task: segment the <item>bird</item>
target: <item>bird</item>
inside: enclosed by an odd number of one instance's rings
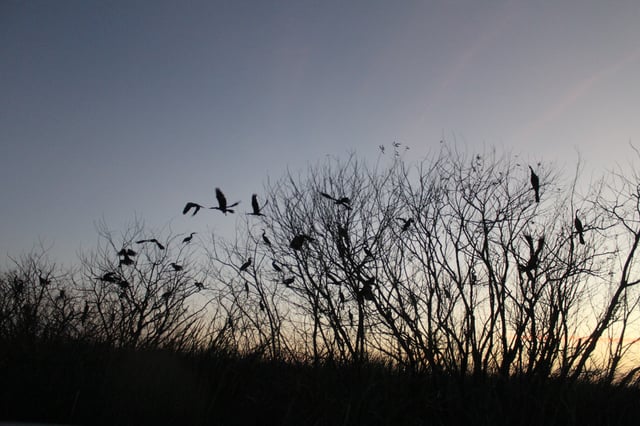
[[[404,232],[408,230],[411,225],[414,221],[414,219],[412,218],[405,219],[403,218],[399,218],[403,223],[402,229],[401,232]]]
[[[349,197],[346,197],[336,198],[324,192],[320,191],[319,190],[319,194],[323,197],[333,201],[337,205],[341,205],[348,209],[348,210],[352,210],[350,205],[351,201]]]
[[[254,210],[250,213],[248,213],[248,215],[261,216],[266,216],[260,211],[267,205],[268,201],[269,200],[266,201],[262,207],[260,207],[257,198],[257,194],[253,194],[251,203],[252,205],[252,210]]]
[[[123,279],[121,279],[117,281],[117,285],[123,290],[130,287],[130,283],[127,281]]]
[[[120,256],[136,256],[137,253],[134,251],[130,249],[124,249],[124,248],[117,252],[117,254]]]
[[[310,241],[314,241],[312,240],[314,239],[307,235],[303,234],[299,234],[299,235],[294,236],[290,243],[290,248],[291,248],[295,250],[301,250],[303,245],[305,241],[309,240]]]
[[[186,244],[190,242],[195,234],[197,233],[195,232],[191,232],[189,236],[184,238],[182,241],[182,242]]]
[[[104,282],[115,283],[117,282],[117,273],[115,272],[107,272],[100,277],[99,280]]]
[[[227,205],[227,201],[225,196],[219,188],[215,188],[216,198],[219,206],[209,208],[212,209],[216,209],[222,212],[226,215],[228,213],[235,213],[231,208],[237,206],[240,202],[236,202],[230,205]]]
[[[537,174],[536,174],[531,166],[529,166],[529,167],[531,174],[530,178],[531,184],[535,194],[535,200],[538,204],[540,200],[539,195],[539,178]]]
[[[272,261],[272,265],[274,269],[274,270],[281,273],[282,271],[282,270],[278,264],[277,264],[275,260]]]
[[[288,278],[284,278],[282,282],[288,287],[295,281],[295,279],[294,277],[290,277]]]
[[[153,238],[151,239],[145,239],[136,241],[137,244],[142,244],[152,242],[150,243],[155,243],[157,247],[161,250],[165,250],[165,246],[160,243],[157,239]]]
[[[203,209],[205,207],[195,202],[187,202],[183,210],[183,215],[187,214],[191,209],[195,209],[194,210],[191,216],[195,216],[199,211],[202,207]]]
[[[576,230],[579,235],[579,238],[580,244],[585,244],[584,235],[584,230],[583,225],[581,221],[578,217],[578,210],[576,210],[575,219],[574,218],[574,223]]]
[[[372,277],[364,281],[363,282],[363,287],[359,292],[359,296],[367,300],[374,300],[374,296],[372,290],[372,286],[375,282],[375,278]]]
[[[174,262],[173,262],[169,264],[171,265],[171,266],[174,270],[175,271],[180,271],[184,268],[182,266]]]
[[[129,266],[134,264],[134,262],[132,258],[127,255],[126,255],[120,259],[119,262],[119,266],[125,265]]]
[[[172,291],[170,290],[166,291],[161,295],[161,297],[166,303],[168,301],[172,294]]]
[[[240,272],[242,272],[248,269],[252,262],[252,258],[250,256],[247,261],[242,264],[239,269]]]
[[[42,276],[39,276],[39,284],[42,286],[46,286],[50,284],[51,282],[51,280]]]
[[[266,246],[271,247],[272,245],[271,241],[269,239],[266,235],[266,231],[263,230],[262,235],[262,239]]]
[[[204,283],[200,282],[195,282],[194,285],[197,291],[203,290],[205,286],[204,287]]]

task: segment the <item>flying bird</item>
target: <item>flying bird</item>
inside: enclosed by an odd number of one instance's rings
[[[215,188],[217,203],[218,201],[218,207],[212,207],[209,209],[216,209],[222,212],[226,215],[228,213],[235,213],[231,208],[237,206],[240,202],[236,202],[230,205],[227,205],[227,201],[225,196],[219,188]]]
[[[346,197],[336,198],[327,193],[320,191],[319,190],[319,194],[323,197],[333,201],[336,205],[341,205],[348,209],[348,210],[352,210],[350,205],[351,201],[350,198]]]
[[[531,184],[535,194],[535,200],[538,204],[540,200],[539,195],[539,187],[540,187],[538,174],[536,174],[531,166],[529,166],[529,167],[531,174],[530,178]]]
[[[578,210],[576,210],[575,219],[574,218],[574,223],[576,230],[579,235],[579,238],[580,244],[585,244],[584,235],[584,230],[583,225],[581,221],[578,217]]]
[[[117,252],[117,254],[120,256],[136,256],[137,253],[134,251],[130,249],[124,249],[124,248]]]
[[[241,272],[242,272],[248,269],[252,262],[252,258],[250,256],[247,261],[242,264],[239,270]]]
[[[254,210],[250,213],[248,213],[248,215],[261,216],[266,216],[260,211],[267,205],[268,201],[269,200],[266,201],[262,207],[260,207],[257,198],[257,194],[253,194],[251,203],[252,205],[252,210]]]
[[[153,238],[154,239],[145,239],[136,241],[137,244],[151,243],[155,243],[157,247],[161,250],[165,250],[165,246],[160,243],[157,239]]]
[[[187,202],[183,210],[183,215],[187,214],[191,209],[195,209],[194,210],[191,216],[195,216],[199,211],[202,207],[203,209],[205,207],[197,203],[191,202]]]
[[[403,218],[399,218],[403,223],[403,225],[401,231],[402,232],[404,232],[408,230],[411,225],[414,221],[414,219],[412,218],[405,219]]]
[[[196,233],[197,232],[191,232],[189,236],[184,238],[182,241],[182,242],[186,244],[190,242],[192,242],[191,241],[193,237]]]
[[[299,234],[301,235],[297,235],[291,240],[290,244],[290,248],[291,248],[295,250],[301,250],[303,245],[307,240],[310,241],[314,241],[312,240],[314,239],[309,236],[304,234]]]
[[[183,268],[184,267],[180,265],[175,263],[176,262],[172,262],[171,264],[170,262],[171,267],[175,270],[173,271],[181,271]]]

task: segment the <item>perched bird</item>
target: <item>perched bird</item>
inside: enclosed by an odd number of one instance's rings
[[[203,290],[205,286],[204,287],[204,283],[200,282],[195,282],[194,285],[196,287],[197,291]]]
[[[51,280],[42,276],[39,276],[39,284],[42,286],[46,286],[50,284],[51,282]]]
[[[268,201],[269,200],[266,201],[262,207],[260,207],[257,198],[257,194],[253,194],[252,197],[252,210],[254,210],[250,213],[248,213],[248,215],[261,216],[266,216],[260,211],[267,205]]]
[[[123,290],[124,290],[130,287],[130,283],[128,281],[121,279],[117,281],[117,285]]]
[[[218,207],[212,207],[209,209],[216,209],[222,212],[226,215],[228,213],[235,213],[231,208],[237,206],[240,202],[236,202],[230,205],[227,205],[227,201],[225,196],[219,188],[215,188],[217,203],[218,201]]]
[[[189,236],[184,238],[182,241],[182,242],[186,244],[190,242],[192,242],[191,241],[193,237],[196,233],[197,232],[191,232]]]
[[[288,278],[284,278],[282,282],[288,287],[295,281],[295,279],[294,277],[290,277]]]
[[[267,236],[266,235],[266,231],[263,230],[262,235],[262,239],[266,246],[270,247],[272,246],[271,242]]]
[[[539,178],[537,174],[536,174],[531,166],[529,166],[529,167],[531,174],[530,178],[531,184],[535,194],[535,200],[538,204],[540,200],[539,195]]]
[[[374,296],[372,290],[372,285],[375,281],[375,277],[374,279],[373,277],[363,281],[363,287],[359,292],[359,297],[361,297],[367,300],[374,300]]]
[[[175,270],[173,271],[180,271],[184,268],[181,265],[177,264],[174,262],[170,263],[171,267]]]
[[[282,271],[282,270],[278,264],[277,264],[275,260],[272,261],[272,265],[274,269],[274,270],[281,273]]]
[[[576,210],[575,219],[574,218],[574,223],[576,230],[579,235],[579,238],[580,244],[585,244],[584,235],[584,230],[583,225],[581,221],[578,217],[578,210]]]
[[[249,256],[248,260],[241,265],[239,271],[242,272],[248,269],[252,262],[252,258],[250,257]]]
[[[117,273],[115,272],[108,272],[104,274],[99,278],[100,281],[112,283],[116,283],[118,279],[117,277]]]
[[[172,291],[170,290],[166,291],[161,295],[161,297],[166,303],[169,300],[172,294]]]
[[[350,204],[351,202],[350,198],[346,197],[336,198],[324,192],[320,191],[319,190],[319,194],[323,197],[333,201],[337,205],[341,205],[348,209],[348,210],[352,210]]]
[[[303,245],[307,240],[310,241],[314,241],[312,240],[314,239],[307,235],[303,234],[298,234],[300,235],[296,235],[291,241],[290,244],[290,248],[294,249],[295,250],[301,250]]]
[[[205,207],[197,203],[191,202],[187,202],[183,210],[183,215],[188,213],[191,209],[194,209],[192,216],[194,216],[198,213],[201,208]]]
[[[408,230],[411,225],[414,221],[414,219],[412,218],[405,219],[403,218],[399,218],[403,223],[403,225],[401,231],[402,232],[404,232]]]
[[[151,239],[145,239],[136,241],[137,244],[151,243],[155,243],[157,247],[161,250],[165,250],[165,246],[160,243],[157,239],[153,238]]]

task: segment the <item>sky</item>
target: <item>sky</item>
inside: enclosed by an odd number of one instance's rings
[[[289,170],[302,170],[328,156],[345,157],[350,151],[367,158],[378,156],[378,146],[398,141],[409,147],[405,159],[421,159],[446,139],[473,151],[494,147],[540,161],[574,165],[579,155],[588,169],[605,170],[630,157],[629,142],[640,146],[640,4],[637,0],[526,1],[522,0],[362,1],[186,1],[0,0],[0,262],[43,244],[62,262],[72,262],[78,252],[96,246],[96,222],[103,220],[111,229],[121,229],[138,217],[151,227],[182,233],[206,228],[225,235],[236,220],[211,210],[192,218],[180,214],[187,200],[214,206],[214,187],[222,187],[230,201],[242,200],[240,211],[249,209],[251,193],[260,192],[267,179],[276,180]]]

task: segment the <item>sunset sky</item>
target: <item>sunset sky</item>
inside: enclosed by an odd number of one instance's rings
[[[0,0],[0,263],[44,240],[55,259],[72,260],[78,250],[93,247],[97,239],[94,222],[103,218],[112,229],[120,229],[137,216],[153,227],[169,227],[176,233],[207,229],[225,234],[237,219],[211,210],[192,218],[180,214],[187,200],[214,205],[214,187],[221,186],[231,201],[242,200],[240,211],[248,211],[252,192],[260,193],[267,178],[277,179],[287,170],[302,170],[328,155],[342,157],[352,151],[373,160],[379,153],[378,147],[397,141],[410,147],[406,159],[418,159],[437,148],[441,139],[476,152],[494,147],[523,155],[528,161],[556,163],[570,173],[580,154],[589,173],[599,173],[631,157],[630,142],[640,147],[640,1],[518,1],[441,0],[437,1],[104,1]]]

